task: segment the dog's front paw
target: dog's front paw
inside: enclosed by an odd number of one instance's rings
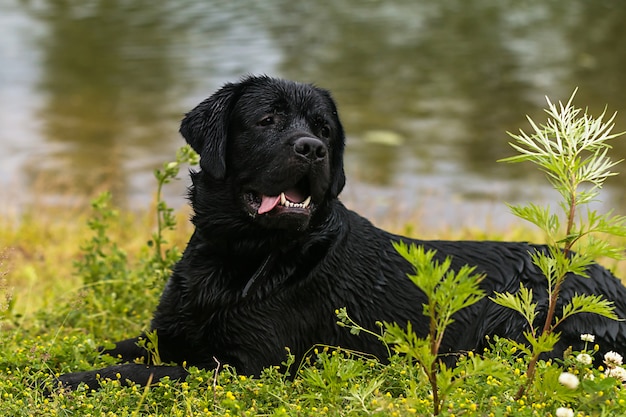
[[[85,371],[83,372],[76,372],[63,374],[56,378],[55,384],[55,388],[75,390],[83,383],[90,389],[95,389],[99,388],[98,375],[98,371]]]

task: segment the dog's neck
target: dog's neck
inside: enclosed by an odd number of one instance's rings
[[[303,232],[289,232],[282,230],[270,230],[248,227],[246,236],[242,237],[239,229],[235,231],[220,227],[216,228],[197,227],[192,240],[196,240],[203,248],[204,257],[208,255],[227,268],[234,282],[238,282],[237,291],[242,298],[248,298],[289,282],[304,278],[301,271],[309,269],[322,259],[332,242],[342,241],[338,237],[345,231],[342,227],[341,216],[327,216],[320,227],[313,228]],[[337,212],[342,213],[345,208],[339,206]],[[337,200],[336,205],[343,206]]]

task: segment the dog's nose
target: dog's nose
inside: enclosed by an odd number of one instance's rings
[[[320,160],[325,158],[327,154],[327,149],[323,142],[318,139],[309,137],[301,137],[294,142],[294,149],[295,153],[312,161]]]

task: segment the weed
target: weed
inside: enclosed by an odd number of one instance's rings
[[[533,262],[542,272],[548,282],[548,309],[542,329],[535,328],[535,319],[539,313],[537,306],[532,300],[532,291],[522,288],[515,294],[496,294],[492,301],[519,312],[526,320],[531,330],[524,335],[531,348],[520,347],[530,358],[525,381],[518,390],[515,398],[521,398],[534,380],[537,362],[542,353],[551,351],[559,338],[556,329],[567,318],[580,313],[593,313],[617,320],[612,304],[599,296],[589,295],[576,295],[562,307],[561,315],[557,316],[556,308],[561,286],[571,273],[587,277],[586,268],[600,256],[622,258],[622,248],[613,247],[606,239],[596,239],[595,234],[626,236],[626,217],[601,214],[588,208],[584,216],[578,215],[582,208],[595,200],[606,178],[615,175],[611,170],[618,162],[611,161],[607,155],[610,145],[606,142],[621,134],[611,134],[615,114],[605,121],[605,112],[595,119],[572,105],[575,91],[566,104],[555,105],[547,98],[549,119],[545,125],[538,126],[532,119],[528,118],[534,132],[530,135],[521,130],[519,135],[510,134],[514,140],[512,146],[520,154],[503,160],[509,162],[531,161],[546,173],[548,180],[561,196],[561,215],[551,212],[550,207],[541,207],[531,203],[525,206],[510,206],[515,215],[536,225],[546,234],[549,251],[532,253]]]
[[[181,165],[186,164],[192,166],[199,164],[199,156],[187,145],[180,148],[177,152],[175,161],[164,164],[162,170],[155,170],[155,176],[157,180],[156,208],[157,228],[148,244],[154,247],[152,262],[159,279],[166,279],[169,275],[171,266],[180,258],[181,254],[180,250],[174,245],[164,250],[164,245],[168,243],[165,237],[165,231],[174,231],[177,224],[173,209],[167,205],[162,196],[163,186],[177,178]]]

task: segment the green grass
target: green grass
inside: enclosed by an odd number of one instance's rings
[[[211,415],[235,416],[250,415],[391,415],[430,415],[433,400],[426,378],[419,368],[405,358],[394,355],[387,366],[358,353],[317,347],[318,355],[307,364],[291,364],[289,370],[296,378],[289,378],[275,369],[268,369],[260,378],[251,378],[226,367],[217,373],[193,369],[186,383],[155,382],[149,389],[119,386],[119,381],[108,382],[100,392],[57,393],[45,398],[42,387],[51,385],[55,374],[106,366],[112,360],[95,354],[95,347],[105,342],[133,336],[147,325],[164,281],[157,282],[150,276],[151,242],[156,225],[153,212],[119,213],[108,219],[104,234],[109,240],[99,248],[104,264],[99,272],[111,278],[85,287],[85,274],[99,262],[87,261],[89,252],[95,253],[93,219],[98,217],[88,210],[65,213],[46,212],[38,207],[36,215],[0,219],[0,240],[4,247],[0,272],[3,276],[2,299],[12,293],[11,302],[3,302],[0,341],[0,415],[62,415],[99,416],[155,415],[176,416]],[[477,375],[449,394],[442,408],[442,415],[469,416],[479,415],[510,416],[554,415],[557,407],[570,404],[583,416],[617,415],[626,411],[626,394],[612,378],[605,378],[601,369],[577,370],[592,373],[598,383],[604,383],[601,391],[583,384],[574,392],[542,392],[539,387],[520,400],[512,400],[516,385],[506,378]],[[523,375],[524,365],[505,342],[499,341],[481,357],[499,361],[514,381]],[[468,230],[437,238],[506,238],[537,240],[537,234],[520,228],[511,231],[474,234]],[[166,232],[168,247],[183,247],[192,230],[187,222],[188,212],[177,213],[178,225],[175,231]],[[542,380],[557,378],[563,368],[576,367],[571,364],[541,363]],[[460,365],[470,367],[473,354],[462,359]],[[419,219],[412,219],[411,230],[419,230]],[[110,206],[100,211],[116,214]],[[286,350],[285,361],[290,361]],[[91,228],[86,225],[92,219]]]
[[[0,216],[0,415],[5,416],[195,416],[284,416],[390,416],[431,415],[434,401],[430,384],[424,370],[409,356],[392,355],[387,365],[365,355],[323,346],[314,347],[304,363],[295,363],[285,350],[286,374],[272,367],[256,378],[240,375],[225,365],[217,372],[192,369],[187,382],[155,381],[149,388],[120,386],[120,381],[107,381],[99,392],[63,392],[54,389],[54,374],[105,367],[114,360],[96,354],[97,346],[136,335],[146,328],[167,276],[167,269],[178,256],[192,232],[188,209],[175,213],[161,202],[142,212],[124,212],[112,207],[107,196],[101,196],[88,208],[57,210],[38,205],[20,216]],[[491,349],[462,357],[446,389],[440,416],[555,416],[559,407],[571,407],[580,416],[626,415],[626,393],[615,379],[606,377],[604,370],[583,365],[572,355],[558,362],[538,362],[537,380],[522,398],[513,399],[528,362],[507,340],[494,340]],[[542,235],[519,226],[503,230],[448,230],[423,233],[418,209],[400,228],[385,219],[372,219],[381,227],[402,234],[423,238],[516,240],[541,241]],[[557,380],[565,369],[581,377],[577,389],[564,388]],[[162,185],[178,173],[178,166],[171,163],[157,177]],[[591,345],[586,353],[593,355],[595,351]]]
[[[82,287],[83,278],[77,274],[74,263],[84,256],[80,247],[90,240],[92,233],[86,222],[93,215],[89,207],[66,210],[37,207],[20,216],[0,216],[0,277],[5,279],[0,291],[12,294],[13,304],[12,314],[29,316],[40,310],[52,309],[59,303],[77,295]],[[146,251],[146,244],[151,237],[150,233],[156,228],[156,217],[150,210],[140,212],[122,212],[116,220],[110,224],[108,232],[111,240],[121,243],[130,260],[137,259]],[[184,246],[191,233],[191,226],[187,221],[189,211],[183,210],[178,215],[178,231],[167,234],[173,245]]]

